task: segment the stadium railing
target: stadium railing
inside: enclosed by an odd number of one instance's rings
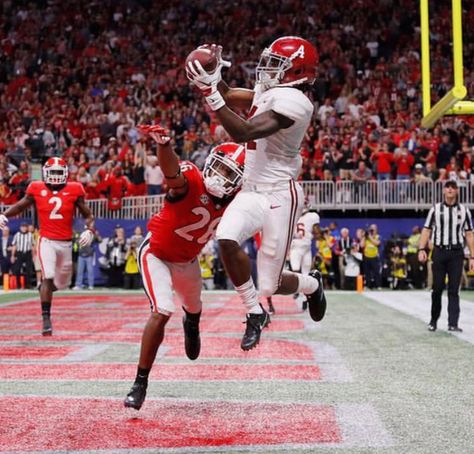
[[[429,209],[433,203],[441,201],[444,182],[423,181],[419,182],[389,180],[385,181],[371,181],[364,183],[360,183],[352,181],[306,181],[300,182],[307,197],[308,203],[316,209],[327,210],[357,210],[361,211],[376,210],[412,209],[416,211]],[[162,208],[164,195],[146,196],[126,197],[122,199],[122,208],[115,210],[109,209],[107,199],[88,200],[87,202],[95,217],[101,219],[148,219]],[[474,183],[467,181],[458,182],[460,202],[474,209]],[[21,217],[32,217],[33,213],[31,208]],[[0,210],[4,211],[8,206],[2,206]]]

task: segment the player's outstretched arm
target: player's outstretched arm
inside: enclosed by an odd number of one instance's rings
[[[245,120],[231,110],[231,106],[227,105],[227,99],[231,99],[235,103],[240,104],[248,108],[253,99],[253,94],[248,93],[243,89],[230,89],[221,79],[220,70],[223,65],[218,65],[217,69],[211,73],[206,72],[199,61],[187,63],[186,73],[189,80],[200,89],[210,107],[216,114],[221,123],[235,142],[245,142],[266,137],[282,129],[288,128],[295,122],[291,119],[273,111],[267,111],[248,120]]]
[[[158,143],[158,159],[159,165],[164,175],[167,184],[170,189],[171,195],[177,195],[187,193],[187,180],[181,171],[178,157],[171,146],[170,142],[171,138],[168,130],[158,125],[139,125],[138,127],[142,133],[148,135]]]
[[[4,213],[0,215],[0,230],[6,227],[8,223],[8,219],[21,213],[34,203],[34,198],[29,195],[25,195],[22,199],[15,204],[4,212]]]
[[[217,87],[220,93],[223,97],[227,106],[232,109],[247,110],[251,108],[254,96],[254,91],[249,89],[239,88],[230,88],[227,83],[222,80],[218,83]]]
[[[235,141],[240,143],[267,137],[275,133],[281,129],[286,129],[292,125],[294,121],[282,115],[271,110],[251,118],[250,120],[245,120],[230,109],[225,105],[216,111],[216,115],[219,120],[225,129],[233,139]]]
[[[76,202],[76,205],[84,219],[85,219],[85,223],[87,227],[87,228],[93,230],[94,218],[94,217],[89,207],[87,206],[83,197],[79,197]]]

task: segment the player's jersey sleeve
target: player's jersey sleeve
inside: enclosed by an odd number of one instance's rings
[[[183,175],[184,175],[187,180],[190,187],[201,181],[202,178],[199,170],[195,165],[190,162],[186,161],[184,161],[180,163],[180,168]]]
[[[84,197],[86,196],[86,193],[82,183],[76,182],[74,182],[74,196],[75,194],[77,198]]]
[[[291,119],[296,122],[302,121],[305,122],[309,121],[313,113],[314,107],[308,98],[298,89],[287,87],[278,87],[272,90],[271,105],[271,109],[275,112]]]
[[[188,190],[183,194],[173,195],[168,191],[165,200],[173,204],[186,198],[190,199],[189,195],[196,191],[200,184],[202,180],[201,174],[199,170],[193,163],[186,161],[181,161],[180,164],[180,168],[182,175],[186,178],[188,185]]]
[[[28,186],[26,192],[26,194],[34,198],[39,195],[39,191],[41,186],[42,186],[42,182],[38,181],[32,181]]]

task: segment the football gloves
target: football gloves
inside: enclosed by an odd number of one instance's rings
[[[159,125],[138,125],[139,131],[144,135],[148,135],[154,139],[159,145],[167,145],[171,141],[171,137],[169,131],[165,128],[164,128]]]
[[[222,59],[222,47],[215,44],[199,46],[202,47],[210,47],[215,53],[218,62],[216,68],[212,73],[208,73],[202,66],[199,61],[189,62],[186,68],[186,74],[191,83],[201,90],[210,108],[215,111],[219,109],[225,105],[225,101],[217,89],[217,85],[222,79],[221,73],[222,67],[231,67],[231,62]]]
[[[92,244],[94,237],[94,232],[88,228],[82,232],[79,238],[78,245],[82,248],[90,246]]]

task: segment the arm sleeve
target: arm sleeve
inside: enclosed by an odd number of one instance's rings
[[[434,215],[435,207],[432,207],[429,212],[427,217],[425,221],[424,228],[426,228],[432,230],[432,227],[434,219]]]

